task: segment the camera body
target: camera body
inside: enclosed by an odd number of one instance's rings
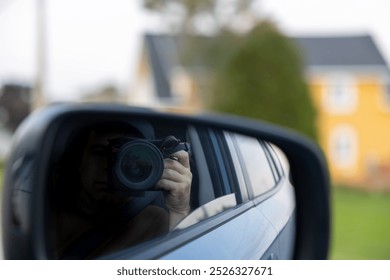
[[[181,141],[173,136],[169,136],[162,139],[151,140],[138,138],[122,137],[109,140],[109,148],[110,154],[108,157],[108,179],[109,185],[119,191],[129,192],[133,195],[143,195],[144,192],[154,190],[154,186],[161,178],[164,168],[164,158],[170,158],[172,154],[180,150],[189,151],[189,144]]]

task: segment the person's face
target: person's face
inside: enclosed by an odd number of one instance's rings
[[[129,197],[121,193],[116,192],[108,186],[108,167],[107,158],[109,139],[115,138],[120,136],[120,134],[116,132],[104,133],[99,133],[92,131],[89,136],[87,145],[83,153],[79,169],[81,174],[82,188],[87,196],[100,206],[105,207],[113,207],[118,206],[129,200]]]

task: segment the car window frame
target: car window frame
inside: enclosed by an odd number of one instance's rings
[[[270,152],[267,145],[268,143],[265,142],[258,139],[258,140],[264,151],[270,165],[274,178],[276,185],[281,179],[281,175]]]
[[[237,150],[233,142],[232,135],[231,136],[232,132],[224,131],[224,137],[226,142],[227,148],[229,151],[231,158],[232,168],[237,180],[237,189],[239,189],[242,203],[246,202],[250,200],[247,186],[246,185],[245,178],[243,172],[243,171]]]
[[[283,166],[282,161],[279,155],[275,149],[275,147],[271,144],[267,142],[265,142],[267,149],[270,153],[271,157],[272,158],[277,170],[278,170],[279,174],[281,178],[285,177],[286,175],[287,170],[285,170]]]

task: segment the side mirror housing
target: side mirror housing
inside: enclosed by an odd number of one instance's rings
[[[52,258],[49,240],[53,239],[50,211],[50,185],[53,178],[53,162],[60,157],[68,143],[68,139],[72,133],[84,128],[101,122],[146,121],[152,123],[157,130],[173,131],[177,128],[195,127],[205,131],[225,131],[259,139],[278,147],[284,154],[288,161],[295,194],[295,229],[292,258],[297,259],[326,259],[328,253],[330,229],[330,194],[328,170],[324,157],[317,146],[305,138],[289,130],[265,123],[238,117],[217,115],[187,116],[157,112],[147,109],[133,108],[120,105],[70,105],[65,104],[52,106],[33,114],[20,126],[15,135],[12,151],[6,167],[3,184],[2,221],[4,255],[6,259],[48,259]],[[200,236],[201,227],[186,229],[169,237],[164,237],[159,241],[162,245],[156,249],[147,247],[143,248],[141,252],[133,249],[133,258],[160,258],[178,246],[186,243],[190,238],[182,238],[187,235]]]

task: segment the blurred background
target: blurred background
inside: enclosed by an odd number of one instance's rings
[[[285,126],[304,134],[319,144],[328,160],[332,181],[332,228],[331,259],[390,259],[390,74],[388,62],[390,58],[390,34],[386,28],[390,25],[390,3],[386,0],[361,1],[357,0],[299,0],[115,0],[0,0],[0,178],[11,145],[13,133],[23,119],[33,111],[56,102],[113,102],[190,114],[215,111],[247,116]]]

